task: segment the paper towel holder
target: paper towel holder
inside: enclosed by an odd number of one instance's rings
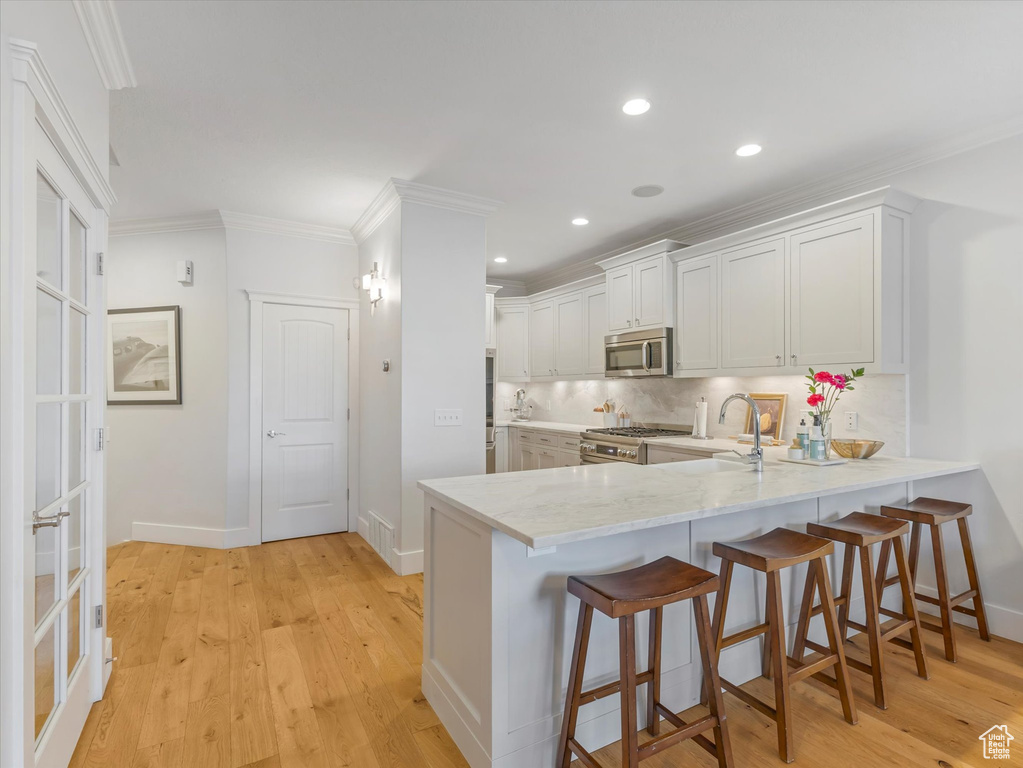
[[[694,418],[694,433],[690,435],[691,439],[698,440],[709,440],[713,439],[709,436],[705,435],[700,436],[696,434],[698,427],[699,418],[698,417],[698,407],[697,410],[697,414]],[[706,403],[706,397],[701,397],[700,403]]]

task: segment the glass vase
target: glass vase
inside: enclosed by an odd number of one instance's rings
[[[831,460],[832,456],[832,421],[830,416],[822,420],[821,425],[822,434],[824,442],[824,460]]]

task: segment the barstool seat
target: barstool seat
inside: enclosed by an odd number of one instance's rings
[[[568,768],[574,754],[584,766],[599,768],[599,763],[575,738],[580,706],[617,693],[621,695],[622,741],[622,768],[637,768],[640,761],[653,756],[688,738],[717,758],[719,768],[732,768],[732,756],[712,641],[708,594],[717,590],[719,581],[715,574],[670,557],[664,557],[654,562],[616,573],[568,577],[568,591],[581,601],[556,764],[557,768]],[[661,649],[664,606],[689,599],[693,601],[694,616],[704,675],[715,693],[709,700],[709,715],[687,723],[660,701]],[[582,688],[594,609],[619,622],[620,680],[586,691]],[[641,673],[636,670],[635,614],[650,610],[649,669]],[[646,694],[646,729],[654,738],[640,746],[638,738],[637,685],[649,685]],[[662,717],[675,727],[669,733],[659,734]],[[713,741],[702,734],[712,730]]]
[[[972,513],[972,504],[924,497],[920,497],[906,504],[881,506],[882,516],[911,522],[909,568],[914,591],[915,587],[923,526],[927,527],[930,533],[938,597],[915,592],[915,600],[939,607],[941,621],[940,625],[927,621],[920,621],[923,628],[942,633],[946,660],[957,662],[957,650],[952,613],[958,612],[975,618],[981,640],[989,641],[990,637],[983,598],[967,519]],[[957,522],[962,550],[970,589],[956,595],[951,594],[948,577],[942,531],[942,525],[953,521]],[[882,549],[879,566],[886,572],[889,554],[887,543]],[[883,574],[877,579],[886,586],[894,579],[884,580]],[[966,607],[965,602],[973,602],[973,608]]]
[[[757,537],[742,541],[732,542],[715,542],[712,547],[714,555],[746,566],[762,572],[769,572],[794,565],[833,553],[834,546],[831,542],[814,536],[784,528],[778,528]]]
[[[700,595],[717,591],[719,583],[717,575],[670,557],[663,557],[658,560],[632,569],[615,573],[568,577],[568,591],[611,618],[616,618],[652,609]]]
[[[909,531],[909,523],[902,520],[857,512],[853,512],[843,518],[826,523],[807,523],[807,533],[858,547],[865,547],[887,539],[905,534]]]

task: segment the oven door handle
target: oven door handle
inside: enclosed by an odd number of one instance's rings
[[[651,347],[649,341],[644,341],[642,344],[642,366],[645,371],[650,371],[650,365],[648,361],[650,357],[650,351]]]

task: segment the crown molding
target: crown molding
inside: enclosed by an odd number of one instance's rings
[[[402,202],[411,202],[449,210],[483,216],[489,216],[502,204],[498,201],[399,179],[391,178],[385,185],[352,227],[351,232],[358,243],[364,242],[397,207]]]
[[[148,234],[154,234],[224,228],[224,223],[218,210],[180,216],[164,217],[155,217],[113,220],[109,224],[109,237],[115,237]]]
[[[525,281],[530,295],[594,274],[599,271],[598,263],[643,246],[667,239],[696,244],[798,212],[807,207],[832,202],[840,198],[878,186],[894,175],[958,155],[1023,133],[1023,114],[923,147],[890,155],[843,172],[790,188],[726,210],[693,220],[621,248],[592,256],[561,268],[543,272]],[[900,207],[893,197],[892,204]]]
[[[11,38],[8,42],[11,58],[11,71],[13,80],[24,84],[36,102],[36,113],[37,117],[93,203],[108,213],[117,199],[106,175],[90,151],[55,83],[40,55],[37,46],[33,43]]]
[[[114,5],[112,0],[71,0],[84,33],[87,43],[104,85],[109,90],[117,90],[138,85],[136,79]]]
[[[225,227],[301,238],[345,245],[355,245],[356,241],[349,230],[335,227],[305,223],[222,210],[218,212]]]
[[[525,296],[527,287],[524,281],[493,278],[488,276],[486,288],[487,292],[494,292],[501,291],[505,294],[500,298]],[[497,289],[493,291],[490,289]]]

